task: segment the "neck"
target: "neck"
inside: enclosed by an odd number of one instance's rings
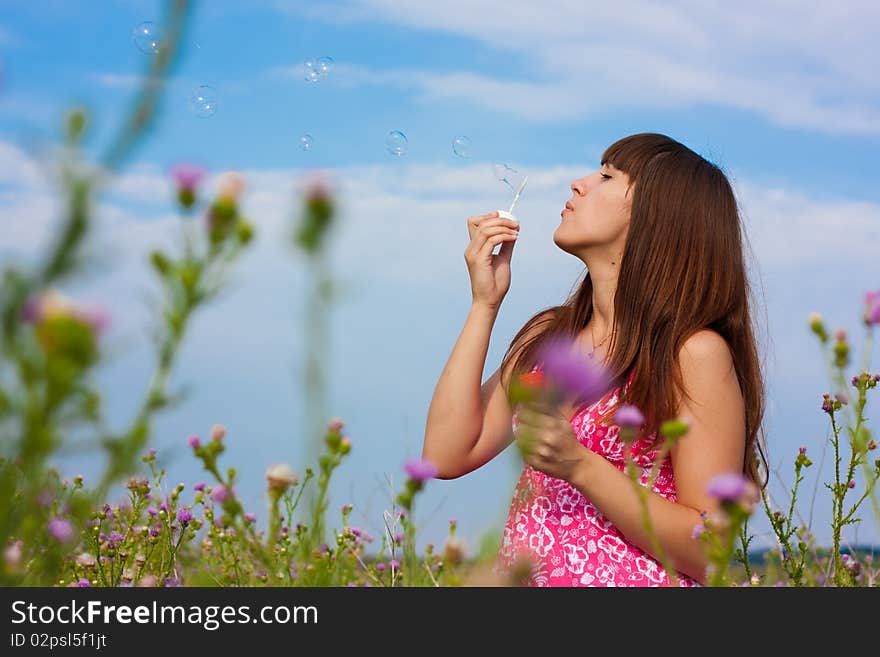
[[[592,295],[592,315],[590,321],[591,327],[597,342],[605,338],[610,332],[614,325],[614,298],[617,282],[617,271],[615,266],[613,269],[591,268],[590,275],[593,286]]]

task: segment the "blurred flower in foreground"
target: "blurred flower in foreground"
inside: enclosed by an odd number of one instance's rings
[[[266,474],[269,490],[278,494],[282,494],[287,488],[298,484],[298,477],[290,466],[286,464],[279,464],[268,467]]]
[[[109,323],[106,313],[97,306],[78,306],[65,296],[53,289],[34,296],[25,303],[21,312],[22,320],[33,325],[37,339],[48,356],[61,358],[84,370],[98,359],[97,338]]]
[[[738,504],[746,511],[750,512],[754,504],[760,500],[760,494],[756,486],[741,473],[725,473],[715,477],[709,482],[708,489],[709,495],[720,501],[723,506]]]
[[[398,496],[398,500],[405,509],[410,510],[412,506],[413,496],[424,488],[424,482],[437,476],[438,471],[435,465],[427,460],[414,458],[406,461],[404,465],[404,469],[408,476],[404,491]]]
[[[865,298],[865,306],[864,320],[867,325],[875,325],[880,324],[880,290],[866,292]]]
[[[335,212],[335,205],[328,178],[324,174],[319,174],[306,184],[303,202],[302,215],[294,233],[294,244],[309,253],[313,253],[319,250],[332,222]]]
[[[239,244],[247,244],[252,239],[253,229],[251,225],[239,212],[239,200],[244,188],[244,180],[240,174],[234,172],[230,172],[223,175],[220,181],[217,196],[206,215],[210,240],[215,247],[220,244],[235,231]]]
[[[72,300],[53,288],[29,299],[22,308],[21,318],[26,322],[36,324],[51,320],[60,318],[76,320],[90,326],[95,332],[100,332],[106,329],[110,319],[101,307],[94,305],[75,305]]]
[[[47,526],[48,532],[54,539],[61,543],[67,543],[73,540],[75,536],[74,530],[70,523],[67,520],[55,518],[55,519],[50,520]]]
[[[542,366],[541,370],[521,374],[510,390],[509,401],[513,407],[520,402],[535,403],[541,406],[555,407],[567,399],[581,400],[589,405],[600,399],[607,389],[610,382],[605,370],[583,355],[571,339],[551,338],[539,348],[536,359]]]
[[[196,189],[204,177],[205,173],[204,169],[195,165],[187,164],[181,164],[174,167],[171,172],[172,178],[177,188],[177,199],[182,208],[189,210],[194,206],[197,199],[196,193]]]
[[[543,365],[543,371],[550,386],[550,393],[561,398],[569,397],[584,398],[587,404],[595,402],[605,393],[609,382],[603,369],[595,364],[581,352],[571,340],[555,338],[550,340],[539,349],[537,358]]]
[[[614,421],[620,428],[620,437],[625,442],[632,442],[635,438],[636,432],[641,428],[645,421],[644,417],[640,410],[634,405],[622,405],[614,415]]]

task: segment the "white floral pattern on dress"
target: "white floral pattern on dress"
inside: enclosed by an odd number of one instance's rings
[[[504,575],[523,554],[535,564],[530,586],[671,586],[672,582],[663,568],[654,558],[626,540],[613,524],[570,483],[547,475],[526,465],[516,485],[495,566],[496,573]],[[598,421],[617,403],[620,386],[570,419],[578,441],[586,447],[603,456],[622,471],[625,467],[624,444],[619,438],[617,425],[603,426]],[[633,443],[632,452],[642,485],[647,485],[652,465],[658,453],[657,446],[646,450],[657,434],[653,434]],[[673,502],[677,501],[671,458],[667,455],[652,490]],[[700,587],[699,582],[677,572],[680,587]],[[519,424],[514,412],[512,426],[515,432]],[[632,383],[632,372],[623,390]]]

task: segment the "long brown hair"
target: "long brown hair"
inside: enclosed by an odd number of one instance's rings
[[[746,438],[743,473],[764,489],[768,480],[761,481],[759,458],[767,475],[763,421],[765,406],[764,382],[750,312],[751,289],[748,283],[743,252],[744,231],[733,189],[720,168],[680,143],[662,134],[642,133],[623,138],[606,148],[600,163],[608,163],[628,175],[633,193],[630,222],[614,297],[614,326],[605,369],[613,388],[622,385],[634,370],[634,380],[601,422],[609,424],[618,405],[633,404],[643,412],[648,436],[658,431],[660,424],[676,415],[677,390],[686,395],[677,356],[686,339],[703,328],[719,333],[730,347],[745,406]],[[504,370],[515,353],[513,377],[529,371],[535,363],[543,339],[556,336],[574,338],[588,323],[592,314],[592,280],[585,267],[582,282],[563,304],[534,314],[513,339],[501,363]]]

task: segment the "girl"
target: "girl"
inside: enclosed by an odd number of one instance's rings
[[[450,479],[467,474],[494,458],[527,426],[531,436],[522,473],[513,496],[497,564],[498,571],[508,570],[524,555],[533,563],[530,584],[557,586],[695,586],[705,582],[706,561],[701,544],[692,537],[702,515],[719,509],[706,488],[714,476],[738,471],[760,486],[758,455],[767,466],[759,435],[764,411],[764,386],[752,327],[740,216],[732,189],[721,169],[666,135],[642,133],[612,143],[601,158],[601,170],[574,181],[553,240],[558,247],[583,261],[586,267],[582,284],[564,304],[538,313],[515,335],[497,371],[479,387],[492,327],[510,283],[510,263],[519,225],[494,213],[468,218],[470,242],[465,252],[474,297],[467,321],[437,384],[427,418],[423,457],[437,465],[439,478]],[[510,408],[509,393],[512,377],[540,369],[540,346],[560,336],[603,367],[613,388],[596,402],[552,409]],[[624,469],[624,445],[611,418],[622,404],[637,406],[645,420],[639,440],[629,446],[644,486],[660,448],[657,429],[666,419],[687,418],[689,431],[670,448],[648,497],[648,510],[656,538],[676,573],[665,572],[643,523],[640,499]],[[500,242],[503,248],[494,257],[491,250]]]

